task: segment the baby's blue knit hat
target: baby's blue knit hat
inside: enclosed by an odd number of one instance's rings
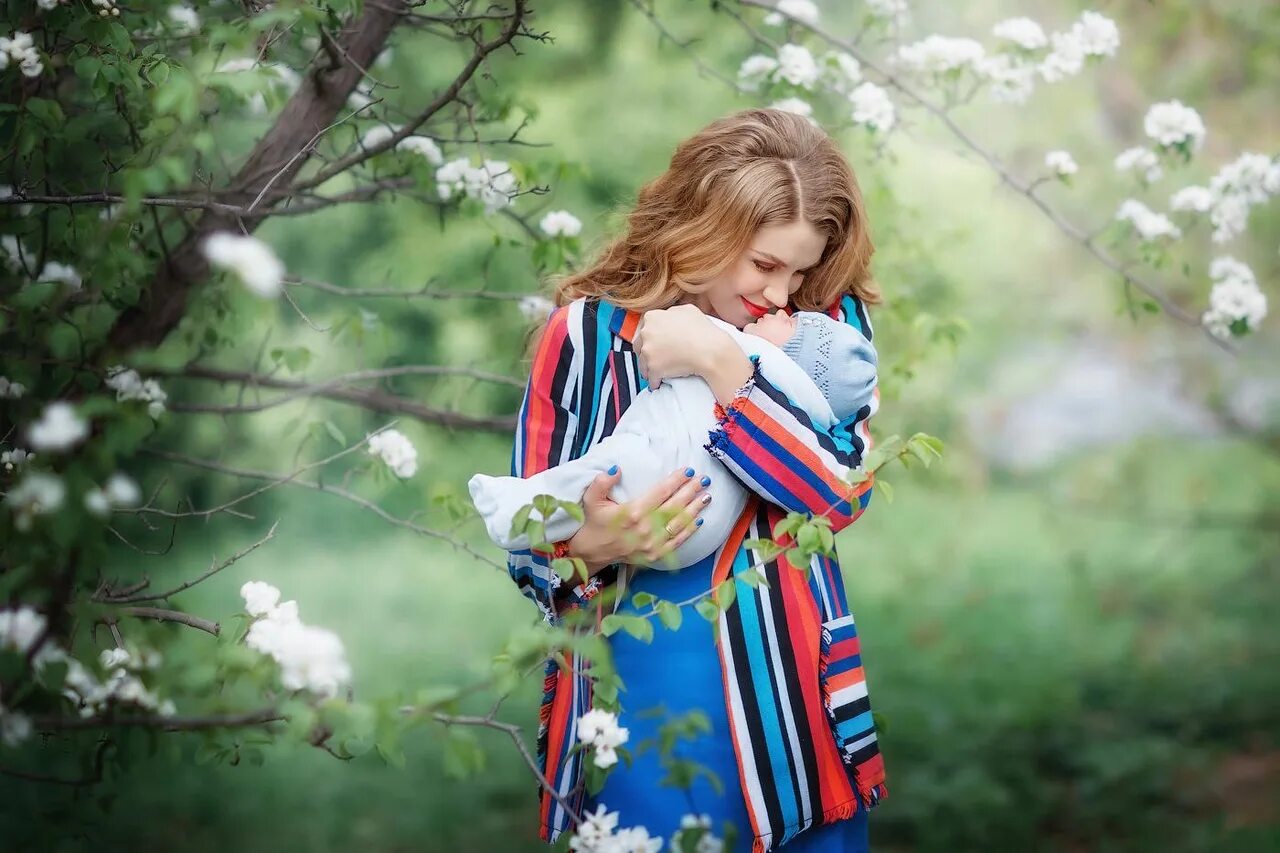
[[[801,311],[795,313],[796,331],[780,348],[812,377],[822,393],[828,400],[837,419],[844,420],[855,414],[870,401],[877,382],[877,354],[871,342],[854,326],[833,319],[821,313]]]

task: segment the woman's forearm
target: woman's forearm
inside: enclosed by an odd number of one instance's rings
[[[726,335],[725,344],[706,364],[701,373],[721,405],[726,406],[731,402],[738,390],[753,375],[753,365],[744,352]]]

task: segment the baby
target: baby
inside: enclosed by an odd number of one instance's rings
[[[638,393],[609,436],[592,445],[584,455],[526,478],[477,474],[468,481],[469,492],[492,540],[507,551],[531,547],[528,534],[511,535],[516,512],[542,493],[567,501],[579,501],[589,482],[615,464],[621,464],[621,477],[610,496],[621,503],[644,494],[671,471],[687,465],[712,478],[707,490],[714,497],[701,515],[704,523],[664,561],[650,568],[672,571],[699,562],[725,541],[746,503],[748,492],[704,446],[716,425],[714,393],[702,378],[695,375],[663,380],[658,389],[647,388]],[[760,372],[824,429],[848,418],[870,402],[877,380],[877,354],[870,341],[853,326],[812,311],[793,314],[772,313],[740,330],[710,315],[710,322],[725,330],[748,356],[759,356]],[[545,522],[546,542],[570,539],[583,525],[560,507]]]

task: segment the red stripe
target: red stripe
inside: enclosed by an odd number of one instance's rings
[[[523,424],[525,452],[521,474],[526,477],[544,470],[550,466],[551,443],[555,428],[554,402],[550,398],[554,385],[554,378],[568,334],[565,314],[569,309],[565,308],[551,316],[538,349],[538,354],[531,371],[530,386],[526,416]]]
[[[856,636],[839,642],[831,646],[831,658],[835,660],[854,655],[860,654],[860,638]]]

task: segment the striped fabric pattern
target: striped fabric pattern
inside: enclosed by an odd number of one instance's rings
[[[840,480],[872,445],[866,422],[878,408],[878,391],[869,405],[829,431],[818,427],[757,369],[734,401],[717,411],[720,426],[708,436],[708,446],[754,495],[716,558],[715,582],[759,569],[770,583],[757,589],[739,579],[734,604],[720,616],[718,644],[731,731],[753,832],[753,853],[766,853],[809,827],[850,817],[860,804],[872,809],[885,794],[884,770],[871,714],[859,644],[837,561],[817,555],[805,571],[780,557],[767,562],[744,542],[765,537],[789,510],[828,515],[836,531],[857,520],[870,502],[871,480],[852,488]],[[578,300],[553,310],[533,363],[513,446],[511,473],[524,477],[578,456],[611,432],[633,397],[646,386],[630,344],[641,315],[603,301]],[[582,753],[568,755],[576,739],[576,720],[591,707],[591,683],[582,673],[585,662],[570,655],[570,671],[548,660],[539,717],[537,763],[559,798],[539,789],[540,838],[553,843],[572,823],[561,801],[577,812],[584,803]],[[618,566],[609,567],[586,584],[561,584],[545,556],[527,550],[510,552],[508,568],[513,580],[553,625],[566,608],[581,607],[616,578]],[[856,325],[870,340],[871,326],[862,303],[848,295],[828,313]]]

